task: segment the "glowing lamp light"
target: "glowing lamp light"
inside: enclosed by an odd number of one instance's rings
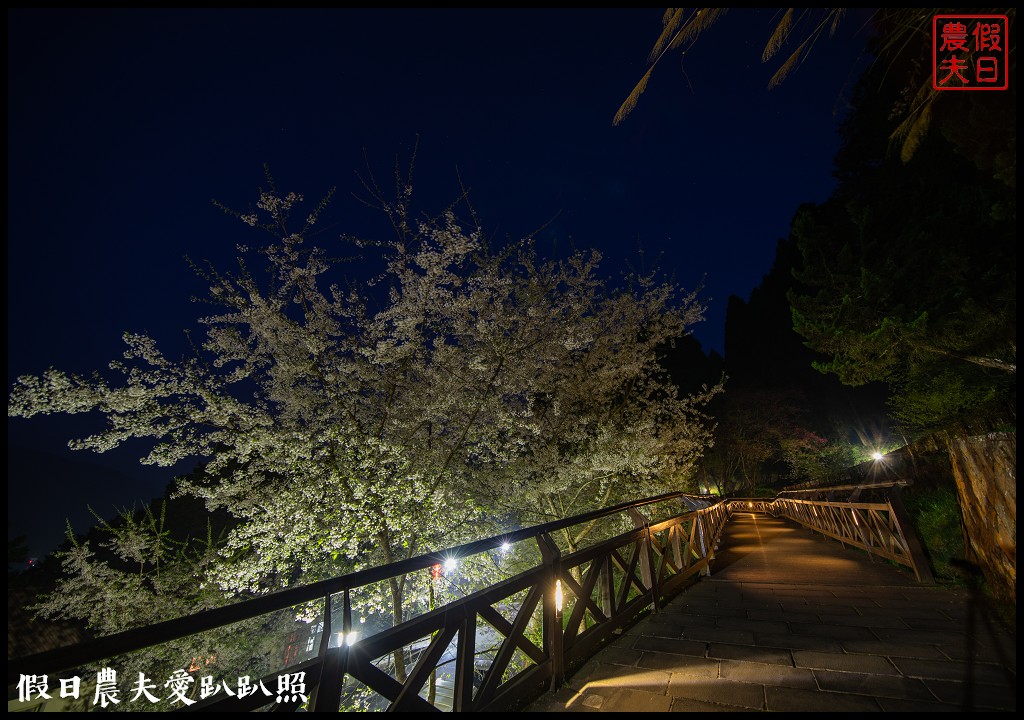
[[[456,570],[457,566],[457,560],[454,558],[447,558],[444,563],[444,570],[447,572],[452,572]]]
[[[555,600],[555,608],[557,612],[561,612],[563,607],[563,593],[561,584],[561,580],[556,580],[554,602]]]
[[[872,459],[876,461],[880,460],[884,457],[882,453],[876,451],[871,454]]]
[[[359,636],[356,631],[349,631],[347,634],[343,632],[339,632],[334,635],[335,639],[335,647],[339,647],[343,644],[349,646],[355,644]]]

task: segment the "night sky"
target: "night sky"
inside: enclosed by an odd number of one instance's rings
[[[657,265],[687,291],[703,283],[706,320],[693,331],[704,349],[721,351],[728,296],[747,298],[771,266],[775,248],[800,203],[828,197],[839,122],[865,57],[867,11],[851,12],[835,36],[818,42],[799,71],[774,90],[765,89],[779,62],[760,63],[776,10],[732,10],[684,56],[672,53],[659,64],[635,111],[617,128],[611,118],[647,68],[647,55],[661,29],[661,8],[622,9],[142,10],[8,9],[8,390],[18,375],[40,373],[50,366],[81,374],[103,369],[123,352],[122,332],[148,332],[171,357],[184,352],[184,332],[204,310],[189,300],[205,289],[183,260],[186,255],[231,270],[236,242],[256,239],[210,203],[213,198],[243,210],[253,203],[267,163],[281,190],[304,193],[309,204],[336,186],[331,229],[317,240],[328,245],[339,234],[381,234],[381,218],[352,198],[368,168],[389,183],[395,157],[406,158],[418,141],[415,187],[423,210],[438,211],[457,196],[461,177],[486,230],[497,239],[536,233],[539,251],[552,256],[590,247],[601,249],[608,272]],[[67,516],[79,531],[88,527],[87,502],[103,514],[159,496],[171,478],[192,468],[156,469],[137,465],[142,445],[103,455],[70,452],[65,445],[101,420],[78,416],[8,420],[9,537],[27,533],[33,554],[42,555],[58,543]]]

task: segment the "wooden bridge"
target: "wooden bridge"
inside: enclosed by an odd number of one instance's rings
[[[8,662],[9,695],[32,679],[96,676],[97,669],[118,667],[135,653],[168,647],[202,636],[235,642],[262,622],[314,608],[319,620],[297,626],[279,644],[282,652],[259,658],[262,671],[242,688],[237,668],[190,663],[191,691],[153,709],[196,711],[262,710],[372,710],[533,711],[838,709],[835,695],[854,703],[849,709],[927,709],[927,702],[959,709],[969,704],[991,709],[1016,709],[1014,684],[1009,699],[995,691],[1015,677],[1015,650],[1007,651],[1004,634],[974,612],[973,598],[955,600],[934,586],[926,560],[891,488],[858,486],[784,494],[772,499],[721,499],[674,493],[529,528],[151,626]],[[918,616],[904,618],[887,601],[904,608],[919,603],[930,611],[929,625],[903,628],[925,634],[953,627],[972,643],[979,635],[964,623],[985,621],[992,637],[957,651],[939,642],[921,641],[939,655],[915,658],[955,672],[980,673],[984,678],[937,677],[922,690],[917,675],[863,636],[861,646],[826,636],[827,628],[872,629],[863,618],[900,618],[904,624],[923,622]],[[366,593],[394,578],[409,579],[409,587],[429,588],[430,604],[412,597],[401,624],[390,626],[364,608]],[[586,524],[594,526],[593,541],[584,547],[565,547],[562,531]],[[883,703],[870,687],[859,691],[843,685],[880,681],[881,688],[902,687],[905,693],[885,689]],[[859,601],[851,596],[879,588],[891,594],[888,600]],[[903,644],[899,637],[874,634],[877,643]],[[888,662],[864,673],[854,661],[876,662]],[[805,625],[818,644],[790,630]],[[815,544],[791,544],[799,537]]]
[[[1016,710],[1016,639],[991,616],[981,595],[918,582],[913,572],[886,562],[871,562],[868,556],[782,518],[741,509],[734,512],[723,533],[711,574],[623,633],[612,644],[596,654],[557,691],[547,693],[526,708],[535,712],[597,711],[602,712],[686,711],[703,712],[955,712]]]

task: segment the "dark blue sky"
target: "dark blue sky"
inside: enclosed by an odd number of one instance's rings
[[[765,89],[778,63],[759,62],[776,11],[732,9],[684,58],[675,52],[660,63],[635,111],[617,128],[611,118],[647,67],[647,55],[661,28],[661,8],[628,9],[140,10],[8,9],[8,380],[52,366],[80,374],[102,369],[121,353],[123,331],[147,331],[173,356],[201,310],[189,300],[204,289],[182,260],[185,255],[230,268],[239,225],[211,205],[214,197],[240,209],[254,201],[267,162],[281,190],[296,190],[312,200],[337,185],[336,234],[379,232],[381,219],[351,198],[367,165],[387,181],[395,155],[406,156],[419,137],[416,187],[426,210],[436,210],[457,196],[460,176],[487,230],[498,238],[539,232],[540,250],[557,255],[572,247],[601,249],[610,273],[632,264],[657,264],[687,291],[703,283],[708,319],[694,330],[703,347],[721,352],[726,302],[733,293],[745,299],[771,266],[775,247],[800,203],[828,197],[838,121],[863,61],[865,11],[847,16],[835,38],[819,41],[802,67],[776,90]],[[71,454],[64,445],[96,421],[79,418],[9,419],[9,535],[27,532],[37,553],[50,548],[69,513],[84,530],[86,502],[101,512],[159,495],[174,472],[137,467],[138,447],[103,456]]]

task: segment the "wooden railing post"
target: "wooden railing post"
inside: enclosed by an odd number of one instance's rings
[[[653,563],[653,542],[648,519],[635,508],[629,508],[628,512],[636,527],[644,530],[643,546],[640,553],[640,568],[642,581],[652,592],[653,611],[657,613],[660,609],[658,574]]]
[[[343,617],[341,642],[338,647],[331,648],[330,643],[332,632],[332,610],[330,594],[325,597],[325,608],[324,625],[319,654],[321,659],[320,678],[309,704],[312,712],[338,712],[340,704],[343,681],[347,664],[349,646],[347,641],[351,626],[351,612],[349,592],[346,588],[343,592]]]
[[[553,692],[559,689],[565,678],[565,663],[563,643],[562,610],[556,606],[556,587],[560,584],[561,570],[561,551],[547,533],[536,535],[541,554],[543,565],[549,569],[546,575],[548,584],[543,593],[543,628],[545,649],[552,661],[552,672],[549,689]]]
[[[683,525],[681,521],[679,524],[673,526],[670,530],[671,547],[675,564],[681,573],[684,568],[684,564],[681,546],[681,536]],[[696,512],[695,519],[699,519],[700,515]]]
[[[614,597],[614,586],[613,565],[610,553],[602,559],[602,576],[598,581],[600,588],[601,604],[602,610],[607,617],[611,617],[615,614]]]
[[[460,629],[457,650],[457,664],[454,681],[453,702],[453,712],[462,712],[471,710],[474,684],[475,658],[476,614],[471,612],[463,621]]]
[[[910,517],[903,504],[899,493],[900,488],[897,486],[890,489],[886,494],[891,513],[896,522],[897,529],[902,535],[906,545],[917,580],[922,583],[929,584],[936,584],[926,555],[913,528]]]
[[[705,529],[705,514],[701,514],[695,519],[696,527],[696,535],[701,554],[701,558],[704,563],[701,574],[706,577],[711,575],[711,562],[714,558],[714,549],[707,540]]]

